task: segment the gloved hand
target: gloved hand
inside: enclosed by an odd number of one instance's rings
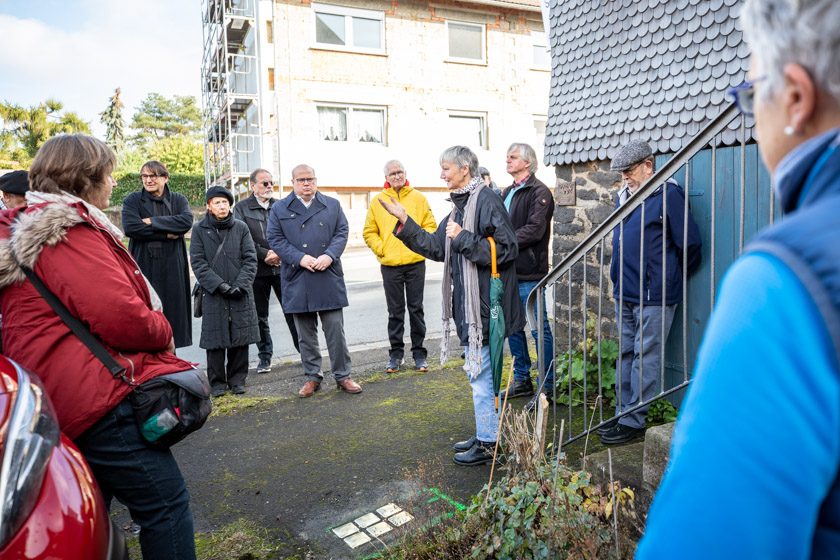
[[[217,289],[220,294],[224,297],[230,297],[230,294],[233,288],[228,284],[228,283],[224,282],[219,285]]]
[[[240,287],[235,286],[231,288],[226,297],[228,297],[231,299],[241,299],[246,296],[246,292]]]

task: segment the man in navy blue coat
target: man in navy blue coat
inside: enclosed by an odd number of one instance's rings
[[[691,272],[699,266],[701,243],[699,230],[690,213],[685,210],[684,191],[680,185],[670,179],[655,190],[642,205],[638,207],[624,220],[623,229],[618,227],[614,231],[612,247],[611,276],[616,304],[616,319],[620,326],[621,339],[616,381],[617,391],[616,416],[656,395],[659,389],[662,345],[666,342],[677,305],[683,298],[683,254],[687,259],[687,272]],[[616,198],[616,209],[623,205],[654,174],[654,161],[651,147],[644,141],[630,141],[613,157],[611,169],[622,173],[623,185]],[[602,443],[607,445],[624,443],[644,434],[647,406],[621,416],[618,421],[599,429]]]
[[[345,338],[343,323],[343,309],[348,303],[340,258],[346,246],[349,229],[347,220],[337,200],[319,193],[314,168],[301,163],[292,170],[292,179],[294,192],[272,206],[269,218],[267,235],[270,247],[281,259],[282,306],[285,312],[293,315],[299,338],[300,354],[306,382],[298,393],[301,398],[311,397],[319,388],[323,377],[317,331],[317,324],[319,315],[328,347],[331,369],[340,390],[357,395],[363,388],[350,378],[351,361]]]

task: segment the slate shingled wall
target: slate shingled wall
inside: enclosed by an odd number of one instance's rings
[[[551,16],[550,42],[552,54],[552,72],[544,163],[558,165],[609,159],[621,145],[638,136],[645,136],[656,153],[675,152],[728,104],[725,91],[745,79],[748,66],[748,49],[742,38],[737,16],[742,0],[550,0]],[[722,145],[733,145],[739,140],[734,127],[722,135]]]

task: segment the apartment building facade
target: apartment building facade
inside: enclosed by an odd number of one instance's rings
[[[299,0],[206,0],[207,8],[218,1],[243,13],[243,23],[232,17],[224,29],[233,30],[232,24],[240,25],[236,39],[243,47],[230,68],[238,68],[229,84],[248,82],[257,92],[238,105],[240,118],[227,128],[241,135],[223,152],[235,154],[231,173],[208,173],[208,184],[225,184],[241,192],[243,177],[255,166],[265,167],[274,173],[284,193],[289,191],[291,167],[304,161],[315,168],[321,190],[339,197],[351,223],[351,235],[359,236],[369,200],[382,188],[384,162],[399,158],[406,166],[411,183],[428,194],[439,219],[448,211],[445,190],[439,176],[439,154],[447,147],[459,143],[471,147],[499,185],[506,185],[505,150],[512,141],[531,142],[542,160],[550,77],[550,59],[538,0],[498,0],[453,2],[358,0],[303,1]],[[208,118],[208,132],[219,129],[218,118]],[[213,102],[208,95],[204,113],[213,115]],[[553,171],[546,168],[537,173],[550,180]]]

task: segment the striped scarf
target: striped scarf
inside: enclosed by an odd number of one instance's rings
[[[465,321],[468,332],[468,346],[465,356],[465,369],[472,380],[481,372],[482,327],[479,283],[477,266],[471,261],[460,255],[465,303]],[[443,336],[441,340],[441,366],[447,361],[448,356],[452,314],[452,273],[450,264],[451,246],[451,239],[446,236],[443,279],[442,286],[442,308]],[[465,186],[451,194],[471,193],[465,206],[462,228],[467,231],[475,232],[476,226],[478,195],[485,186],[481,177],[475,177]],[[456,208],[453,207],[448,220],[455,220]]]

